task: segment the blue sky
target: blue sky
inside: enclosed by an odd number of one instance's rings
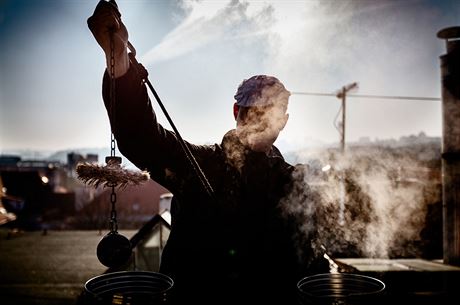
[[[441,97],[439,58],[445,51],[443,42],[435,35],[443,27],[460,25],[460,0],[389,0],[377,1],[367,0],[247,1],[175,1],[119,0],[118,4],[133,43],[138,50],[138,58],[149,70],[151,80],[184,138],[197,144],[220,142],[222,135],[235,126],[232,114],[233,95],[242,80],[256,74],[276,75],[290,91],[333,93],[343,86],[355,81],[360,84],[355,94]],[[86,20],[92,13],[98,1],[80,0],[0,0],[0,153],[22,148],[46,150],[109,146],[110,135],[107,116],[101,100],[101,80],[105,65],[103,53],[87,28]],[[441,136],[441,102],[349,99],[347,106],[347,140],[355,140],[367,136],[373,139],[394,138],[423,131],[432,136]],[[277,142],[283,151],[339,141],[339,135],[332,123],[341,103],[334,97],[292,96],[289,105],[290,121]],[[169,128],[165,119],[159,114],[160,121]]]

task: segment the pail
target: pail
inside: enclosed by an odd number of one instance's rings
[[[325,273],[305,277],[299,281],[297,285],[298,299],[300,305],[339,305],[372,304],[377,302],[382,295],[386,285],[381,281],[375,278],[358,274],[346,273]]]
[[[83,303],[86,305],[107,305],[111,304],[124,305],[134,305],[138,304],[147,305],[168,304],[170,293],[174,283],[171,278],[161,273],[145,271],[122,271],[105,274],[92,278],[85,283],[84,288],[84,299]]]

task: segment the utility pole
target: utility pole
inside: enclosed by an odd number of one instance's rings
[[[341,105],[342,117],[341,125],[339,129],[339,130],[341,137],[341,150],[343,154],[345,151],[345,144],[346,124],[346,96],[349,91],[355,88],[359,85],[355,82],[345,86],[344,85],[340,91],[336,94],[336,97],[342,100],[342,107]]]
[[[340,126],[336,126],[341,136],[341,148],[342,158],[345,154],[345,145],[346,123],[346,96],[349,91],[357,87],[359,85],[355,82],[342,87],[343,88],[337,92],[336,97],[342,100],[341,110],[342,118]],[[345,175],[344,170],[340,168],[340,182],[339,186],[340,186],[339,192],[340,196],[339,201],[339,207],[338,224],[342,226],[345,224],[345,206],[346,196]]]

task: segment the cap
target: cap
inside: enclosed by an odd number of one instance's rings
[[[290,93],[284,86],[276,77],[264,75],[255,75],[248,79],[246,79],[240,84],[234,97],[238,106],[243,107],[268,106],[278,99],[281,93],[286,93],[288,97]]]

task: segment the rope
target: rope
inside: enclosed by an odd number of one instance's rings
[[[209,197],[213,200],[215,199],[214,195],[214,191],[209,181],[199,165],[190,149],[183,139],[166,109],[157,93],[148,78],[148,74],[144,67],[138,63],[135,57],[136,53],[135,49],[132,44],[128,40],[128,47],[131,51],[129,55],[131,63],[137,67],[140,67],[146,72],[141,76],[154,96],[157,102],[164,114],[177,137],[181,147],[187,159],[205,191]],[[115,94],[114,73],[113,52],[114,54],[113,42],[113,38],[112,36],[111,45],[111,70],[112,76],[111,105],[113,102],[113,98]],[[112,140],[111,144],[112,152],[112,157],[115,156],[115,141],[112,134]],[[118,10],[118,6],[114,0],[108,1],[113,4],[120,17],[121,15]],[[112,122],[114,122],[114,117],[112,117]]]
[[[199,165],[190,149],[181,136],[173,121],[170,116],[156,91],[151,83],[148,78],[148,74],[146,70],[138,63],[136,57],[135,59],[134,53],[130,53],[129,56],[132,63],[137,66],[141,66],[144,71],[146,72],[145,75],[141,75],[141,76],[154,96],[157,102],[164,114],[176,135],[179,141],[181,147],[186,156],[186,157],[204,189],[210,198],[214,200],[214,191],[209,181]],[[130,43],[129,45],[134,49]]]

